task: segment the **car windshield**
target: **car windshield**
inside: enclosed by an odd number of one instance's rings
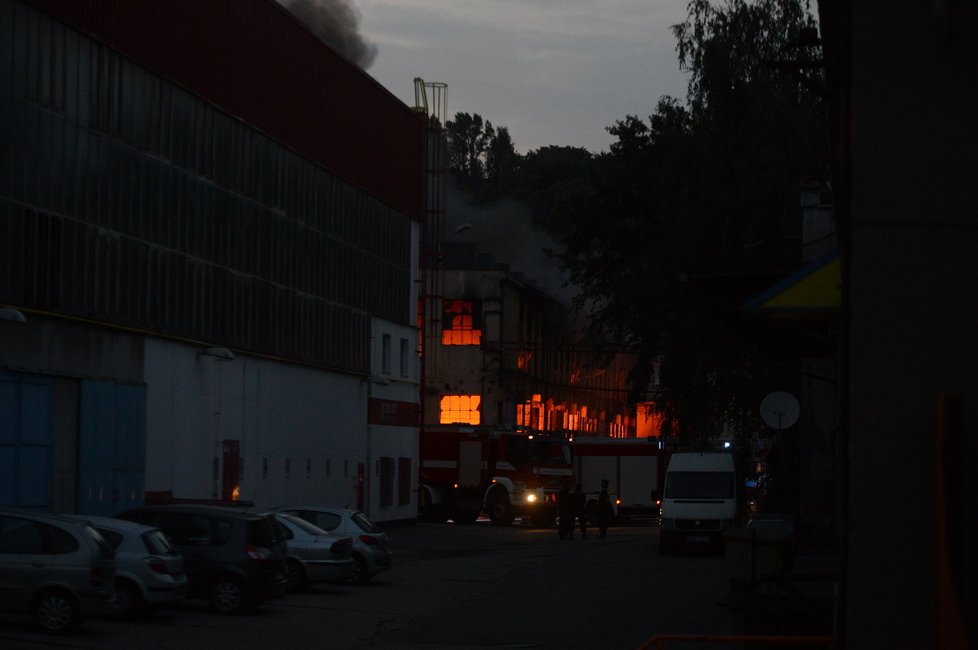
[[[142,534],[143,541],[148,553],[156,555],[176,555],[178,554],[175,548],[160,530],[152,530]]]
[[[280,517],[285,520],[291,525],[309,534],[317,536],[325,535],[329,535],[328,532],[296,516],[282,514]]]
[[[733,499],[734,486],[733,473],[720,471],[671,471],[667,473],[664,497],[672,499]]]
[[[380,528],[366,517],[362,512],[355,512],[351,518],[362,531],[369,533],[378,533],[382,532]]]

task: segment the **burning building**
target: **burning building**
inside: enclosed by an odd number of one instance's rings
[[[441,248],[438,304],[426,329],[423,422],[426,427],[468,426],[537,433],[545,432],[570,437],[580,436],[636,437],[634,408],[628,405],[628,374],[634,359],[630,354],[586,343],[572,326],[573,320],[567,307],[535,286],[522,274],[472,243],[443,243]]]

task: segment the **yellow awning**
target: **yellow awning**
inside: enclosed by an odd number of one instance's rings
[[[744,304],[741,309],[750,316],[776,318],[835,318],[841,305],[841,260],[836,252],[809,264]]]

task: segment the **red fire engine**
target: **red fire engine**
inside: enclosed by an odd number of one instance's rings
[[[495,525],[511,525],[516,516],[529,517],[535,525],[548,526],[554,522],[557,508],[557,494],[562,486],[573,488],[573,470],[569,443],[564,438],[470,428],[461,428],[450,430],[422,430],[420,438],[419,516],[427,521],[444,521],[451,519],[458,523],[472,523],[485,511]]]
[[[634,439],[618,439],[595,437],[576,437],[572,443],[575,475],[582,489],[590,498],[594,498],[600,489],[601,479],[609,480],[609,492],[614,500],[617,521],[629,519],[658,520],[666,467],[671,452],[660,449],[657,440],[652,438]]]

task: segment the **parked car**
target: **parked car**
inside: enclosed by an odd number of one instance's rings
[[[115,518],[80,515],[64,515],[68,518],[90,522],[115,552],[116,567],[114,582],[116,596],[113,612],[116,616],[129,617],[156,606],[171,604],[179,601],[186,597],[188,590],[188,580],[183,567],[183,558],[160,529],[134,522]]]
[[[353,539],[348,536],[344,536],[326,531],[298,517],[284,513],[275,513],[276,521],[282,526],[287,543],[286,574],[290,590],[301,590],[316,582],[342,581],[352,578],[356,565],[352,557]]]
[[[356,566],[351,579],[356,582],[366,582],[382,571],[390,569],[392,565],[392,558],[386,534],[361,511],[357,510],[324,506],[282,506],[273,510],[296,516],[324,530],[353,538],[352,556]]]
[[[116,517],[160,528],[183,556],[184,568],[189,581],[189,595],[207,599],[214,610],[221,613],[236,613],[259,605],[266,600],[281,597],[285,593],[287,585],[285,569],[285,543],[272,516],[215,506],[173,504],[139,507],[121,513]]]
[[[51,633],[64,633],[76,627],[88,617],[109,614],[114,600],[113,579],[115,568],[114,554],[110,546],[90,524],[53,515],[15,510],[0,510],[0,611],[30,614],[38,626]]]

